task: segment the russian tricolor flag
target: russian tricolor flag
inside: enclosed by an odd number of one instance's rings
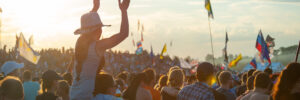
[[[271,61],[269,55],[268,47],[265,41],[262,33],[261,30],[260,31],[257,37],[256,46],[257,50],[260,52],[263,59],[267,59],[270,65],[271,63]]]
[[[250,63],[251,66],[252,64],[253,68],[255,68],[256,70],[257,66],[256,60],[257,59],[253,58]]]

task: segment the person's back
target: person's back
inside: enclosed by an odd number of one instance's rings
[[[35,100],[37,95],[38,95],[38,91],[40,90],[40,84],[37,82],[30,81],[32,80],[32,75],[30,71],[28,70],[27,70],[23,73],[23,77],[24,83],[23,82],[24,92],[24,100]]]
[[[38,91],[40,90],[40,86],[39,83],[30,81],[27,81],[23,83],[24,91],[25,96],[24,94],[24,100],[35,100],[37,95],[38,95]]]
[[[186,86],[181,90],[177,96],[177,100],[215,100],[214,94],[213,93],[210,89],[209,84],[211,84],[211,80],[214,74],[214,68],[212,64],[205,62],[200,64],[199,64],[197,68],[197,72],[196,75],[199,82],[197,82],[191,85]]]
[[[153,100],[152,97],[152,95],[150,91],[142,87],[138,87],[136,93],[136,99],[134,100]]]
[[[176,88],[168,87],[163,87],[161,91],[162,100],[176,100],[177,98],[178,92],[179,94],[180,89]]]
[[[218,77],[220,85],[220,87],[215,91],[219,91],[218,92],[223,94],[224,96],[225,94],[226,99],[229,100],[235,100],[236,98],[234,94],[230,91],[230,86],[232,86],[233,78],[231,73],[227,71],[223,71],[223,73],[222,71]]]
[[[253,91],[249,93],[245,96],[242,98],[240,99],[243,100],[267,100],[269,99],[269,95],[265,93],[269,92],[268,91],[268,87],[270,86],[271,82],[271,80],[267,74],[263,73],[260,73],[256,75],[254,82],[254,87]]]
[[[73,82],[70,90],[70,100],[89,100],[93,98],[92,94],[94,90],[96,74],[104,67],[105,63],[104,54],[106,50],[114,47],[120,43],[126,38],[128,37],[129,29],[127,10],[130,4],[130,0],[124,0],[118,4],[122,14],[122,18],[120,32],[108,38],[103,39],[99,40],[102,34],[102,27],[107,26],[102,23],[99,15],[97,12],[100,6],[100,0],[94,0],[94,5],[93,10],[81,16],[81,28],[77,29],[74,33],[76,35],[80,35],[76,42],[75,51],[75,62],[73,70]]]
[[[0,90],[0,96],[1,100],[22,100],[24,96],[22,83],[21,82],[17,77],[12,76],[8,76],[6,77],[2,80],[0,82],[1,89]]]

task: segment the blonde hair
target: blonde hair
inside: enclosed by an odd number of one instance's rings
[[[174,66],[170,68],[167,74],[167,76],[171,76],[169,75],[173,70],[180,69],[180,67],[176,66]]]
[[[167,85],[173,87],[177,87],[181,88],[183,84],[184,79],[184,75],[182,70],[180,69],[175,69],[173,70],[169,73],[168,78]]]

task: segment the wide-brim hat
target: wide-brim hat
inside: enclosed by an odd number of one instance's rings
[[[101,21],[100,17],[97,12],[88,12],[90,13],[86,13],[81,16],[81,27],[79,29],[75,30],[74,34],[76,35],[90,33],[98,29],[99,28],[105,27],[109,26],[108,27],[112,25],[103,25],[102,21]]]

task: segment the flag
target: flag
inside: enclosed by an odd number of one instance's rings
[[[191,69],[192,67],[190,64],[183,59],[179,59],[180,63],[180,67],[183,68]]]
[[[142,27],[141,36],[141,41],[144,41],[143,36],[144,29],[144,25],[142,23]]]
[[[154,56],[152,45],[151,46],[150,57],[153,58]]]
[[[137,43],[137,48],[136,53],[137,55],[142,54],[143,50],[142,46],[142,42],[140,41],[138,42]]]
[[[137,48],[143,47],[142,46],[142,42],[140,41],[138,42],[137,43]]]
[[[135,47],[135,42],[133,38],[132,42],[134,47]]]
[[[31,37],[29,39],[29,44],[30,46],[33,45],[34,41],[33,40],[33,35],[31,35]]]
[[[257,66],[256,60],[257,59],[253,58],[250,63],[251,67],[252,65],[254,69],[255,68],[256,70]]]
[[[213,20],[214,18],[213,13],[211,5],[210,0],[205,0],[205,7],[208,12],[208,17],[212,18]]]
[[[160,59],[163,59],[163,52],[164,54],[167,50],[166,45],[165,43],[164,46],[160,55]]]
[[[276,40],[269,35],[267,35],[266,40],[267,45],[270,49],[270,47],[274,47],[275,45],[274,40]]]
[[[22,33],[21,33],[18,40],[18,51],[20,55],[21,56],[25,58],[27,60],[33,63],[33,64],[37,64],[39,60],[40,56],[40,55],[33,50],[28,44],[25,39]]]
[[[269,63],[270,64],[271,64],[271,60],[270,60],[268,48],[266,42],[264,40],[263,35],[261,30],[260,30],[258,35],[257,38],[256,44],[256,48],[260,53],[260,54],[263,59],[267,59]]]
[[[229,41],[227,32],[226,31],[225,42],[225,46],[223,50],[224,54],[224,62],[227,63],[228,63],[228,59],[227,50],[227,42]]]
[[[240,53],[237,58],[236,58],[230,62],[229,67],[233,67],[237,65],[238,62],[242,59],[242,55]]]
[[[154,64],[154,55],[152,45],[151,46],[150,56],[152,60],[152,64]]]
[[[142,54],[143,50],[143,48],[141,47],[139,48],[137,48],[136,53],[138,55]]]
[[[140,20],[138,18],[138,32],[140,28]]]

